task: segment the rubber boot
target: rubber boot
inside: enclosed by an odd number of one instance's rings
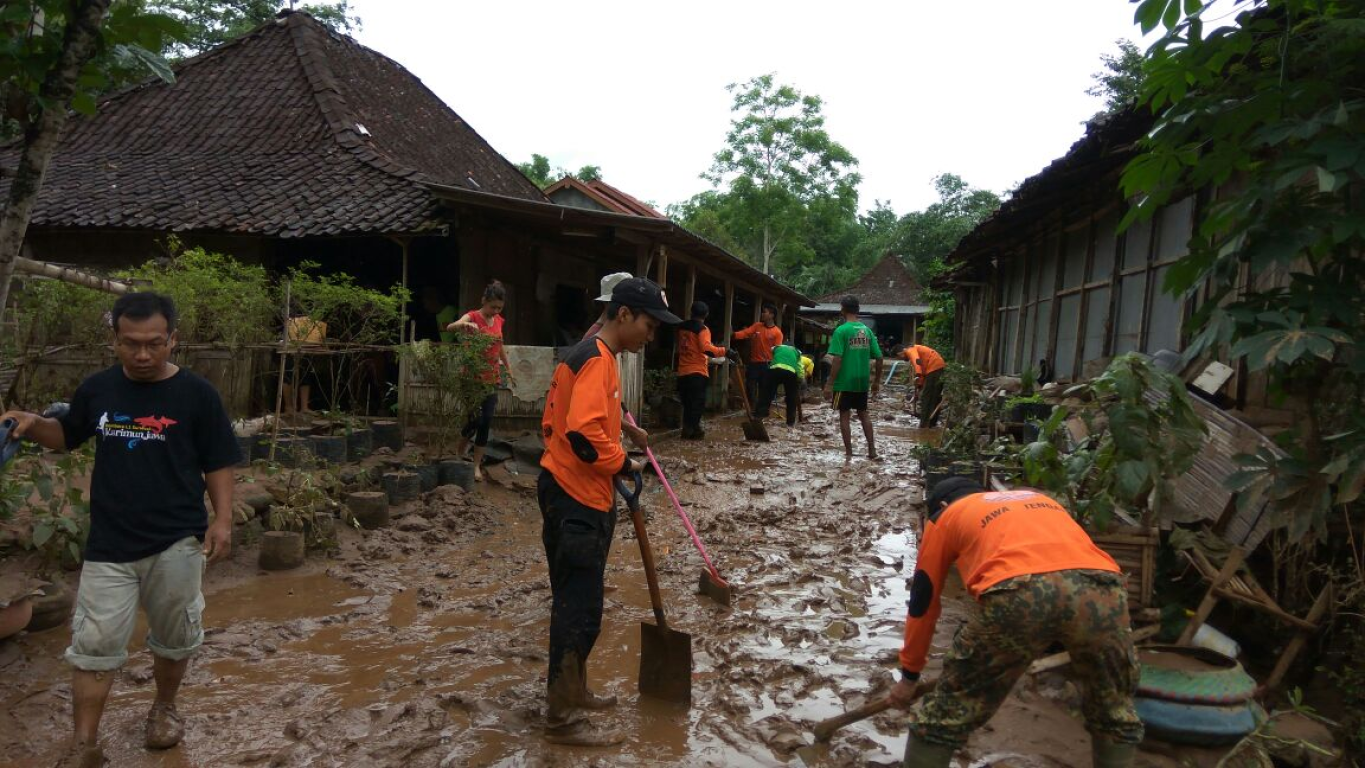
[[[903,768],[949,768],[952,764],[955,747],[940,745],[920,740],[912,733],[908,736],[906,752],[903,763]]]
[[[595,726],[584,717],[579,707],[583,691],[583,669],[575,654],[567,653],[561,663],[559,673],[547,687],[547,704],[545,740],[550,743],[573,746],[598,747],[615,745],[624,741],[624,734],[612,729]]]
[[[1092,736],[1092,761],[1094,768],[1129,768],[1134,762],[1137,750],[1137,745],[1129,743],[1118,742],[1109,737],[1096,734]]]
[[[586,663],[579,664],[581,685],[580,687],[578,704],[582,709],[598,711],[607,709],[617,706],[618,700],[615,695],[602,696],[591,691],[587,685],[587,674]]]

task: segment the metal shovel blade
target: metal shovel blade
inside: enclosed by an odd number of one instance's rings
[[[661,628],[653,624],[641,622],[641,650],[639,680],[639,693],[668,701],[690,704],[693,662],[691,639],[689,634],[670,629]]]

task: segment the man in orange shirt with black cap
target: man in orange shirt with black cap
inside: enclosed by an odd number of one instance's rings
[[[1054,642],[1061,642],[1071,654],[1074,679],[1084,690],[1083,713],[1091,735],[1095,768],[1125,768],[1131,764],[1144,731],[1133,704],[1139,673],[1129,620],[1124,578],[1111,556],[1100,550],[1060,503],[1035,490],[988,492],[978,483],[966,477],[950,477],[930,488],[899,663],[904,677],[889,694],[900,706],[909,706],[926,660],[941,609],[941,592],[950,566],[956,563],[963,583],[980,608],[957,632],[935,688],[912,709],[904,768],[946,768],[972,731],[989,720],[1029,665]]]
[[[587,689],[586,661],[600,632],[604,601],[604,574],[615,526],[613,477],[644,470],[643,462],[631,459],[621,445],[623,414],[617,352],[639,352],[652,338],[661,323],[677,324],[682,321],[669,311],[665,295],[657,284],[642,278],[628,278],[614,286],[606,310],[607,319],[597,334],[573,347],[554,371],[542,420],[545,445],[537,496],[543,519],[542,541],[547,555],[552,593],[545,739],[553,743],[581,746],[608,746],[624,740],[621,732],[593,727],[582,711],[613,707],[616,698],[597,696]]]

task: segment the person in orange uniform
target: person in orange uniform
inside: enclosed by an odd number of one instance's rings
[[[726,349],[712,344],[710,329],[704,324],[710,309],[704,301],[695,301],[691,307],[691,318],[678,328],[677,388],[683,409],[681,439],[703,439],[704,433],[701,424],[709,381],[709,367],[712,357],[723,357],[728,354]]]
[[[545,447],[538,484],[538,500],[543,519],[542,538],[548,562],[552,593],[545,739],[553,743],[581,746],[608,746],[624,740],[620,732],[593,726],[583,712],[615,705],[615,698],[598,696],[587,690],[587,661],[601,629],[604,599],[604,573],[615,526],[613,476],[643,471],[644,463],[631,459],[621,445],[623,414],[617,352],[638,352],[652,339],[660,323],[676,324],[682,321],[670,312],[660,286],[641,277],[621,280],[612,290],[606,321],[596,336],[573,346],[554,371],[542,420]]]
[[[989,720],[1029,665],[1054,642],[1061,642],[1071,655],[1074,679],[1084,690],[1083,711],[1091,739],[1095,767],[1122,768],[1131,764],[1144,731],[1133,704],[1139,673],[1129,619],[1124,578],[1112,557],[1100,550],[1060,503],[1035,490],[987,492],[974,479],[952,476],[930,488],[900,659],[902,678],[889,695],[899,706],[908,707],[913,698],[941,612],[941,592],[950,566],[956,562],[964,586],[980,607],[955,635],[936,687],[910,711],[910,731],[904,763],[905,768],[945,768],[973,730]]]
[[[783,343],[784,337],[782,330],[775,325],[776,309],[771,305],[764,305],[761,310],[760,321],[744,329],[736,330],[733,334],[733,338],[739,340],[750,340],[745,370],[746,388],[751,406],[757,403],[764,387],[772,359],[772,350]]]
[[[918,343],[906,347],[902,353],[903,357],[911,363],[915,379],[916,398],[919,402],[921,426],[931,427],[936,424],[938,417],[937,409],[942,397],[942,375],[946,365],[941,355],[930,347]]]

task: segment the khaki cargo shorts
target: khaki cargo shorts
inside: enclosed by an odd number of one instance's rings
[[[88,671],[107,671],[121,668],[128,658],[128,646],[135,626],[139,602],[146,611],[149,629],[146,645],[156,656],[172,660],[188,659],[203,642],[202,613],[205,604],[201,589],[205,560],[201,544],[195,537],[186,537],[156,555],[128,563],[86,562],[83,566],[72,624],[72,641],[64,656],[76,668]]]

